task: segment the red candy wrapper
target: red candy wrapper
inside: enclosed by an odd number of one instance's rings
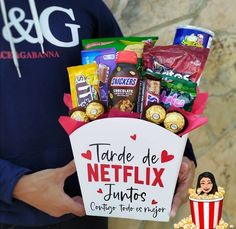
[[[71,95],[70,94],[66,94],[65,92],[63,99],[64,103],[69,109],[70,111],[72,108],[72,102]]]
[[[203,70],[209,53],[209,49],[205,48],[201,48],[188,46],[176,45],[171,45],[167,46],[156,46],[145,51],[142,56],[143,60],[143,70],[145,70],[156,73],[166,75],[173,76],[194,82],[197,82],[200,77]]]
[[[204,111],[207,103],[208,97],[208,93],[206,92],[200,92],[200,90],[197,86],[197,95],[194,102],[192,109],[192,113],[200,115],[203,114]]]
[[[140,117],[140,113],[132,112],[125,112],[121,111],[117,108],[113,108],[109,111],[108,116],[108,118],[116,117],[120,117],[133,118],[139,119]]]
[[[68,135],[69,135],[75,131],[77,129],[86,124],[87,124],[87,122],[83,122],[77,121],[73,119],[68,116],[60,116],[59,120],[58,120],[61,125],[64,129]]]

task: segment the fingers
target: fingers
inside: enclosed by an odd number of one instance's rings
[[[188,163],[183,159],[182,163],[181,164],[180,172],[185,173],[188,171],[189,167]]]
[[[64,206],[64,214],[69,213],[71,213],[77,216],[84,216],[85,214],[85,210],[82,198],[78,196],[72,198],[65,194],[63,198],[65,198],[63,201],[65,205]],[[60,168],[63,177],[66,178],[76,172],[76,168],[74,160],[72,160],[72,161],[65,165],[64,167]]]
[[[171,211],[170,216],[173,217],[175,216],[177,212],[181,205],[187,201],[188,197],[188,185],[184,183],[180,183],[178,187],[175,195],[173,199]]]
[[[201,194],[202,190],[202,188],[198,188],[197,190],[197,194]]]
[[[73,159],[72,161],[68,163],[68,164],[61,168],[61,170],[65,178],[75,173],[76,171],[75,163]]]
[[[194,163],[187,158],[185,157],[183,157],[183,159],[180,170],[178,179],[179,183],[176,194],[175,195],[172,203],[172,207],[170,215],[172,217],[174,217],[176,214],[181,205],[187,201],[188,197],[188,190],[192,184],[192,183],[194,176],[195,168]]]
[[[180,169],[179,175],[183,175],[184,176],[189,175],[193,175],[191,174],[190,173],[192,169],[191,167],[193,162],[188,159],[187,157],[183,157],[183,158]]]
[[[175,217],[176,214],[178,210],[182,204],[182,201],[180,196],[176,194],[174,197],[172,204],[171,212],[170,213],[170,217]]]
[[[74,197],[72,198],[68,196],[67,195],[67,199],[66,202],[67,200],[68,212],[69,212],[77,216],[84,216],[86,214],[85,211],[85,210],[82,198],[79,196]]]
[[[185,167],[185,164],[187,166],[186,169],[188,170],[195,171],[195,166],[194,162],[185,156],[184,155],[182,162],[182,163]]]
[[[173,199],[171,211],[170,216],[173,217],[175,216],[178,210],[181,206],[183,204],[188,200],[188,194],[187,189],[188,189],[185,185],[181,185],[183,186],[178,187],[177,192],[174,197]]]
[[[83,200],[80,196],[76,196],[71,198],[76,202],[80,203],[80,204],[84,205]]]

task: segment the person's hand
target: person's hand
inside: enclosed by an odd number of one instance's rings
[[[203,189],[201,187],[197,189],[197,194],[200,195],[201,193],[202,191],[203,193]]]
[[[179,173],[178,180],[178,185],[177,190],[175,194],[173,199],[171,212],[169,216],[174,217],[176,214],[181,205],[185,203],[188,199],[188,190],[191,186],[192,187],[193,182],[195,173],[195,166],[194,162],[190,160],[186,157],[184,155],[182,162]]]
[[[63,167],[54,169],[48,169],[44,170],[31,174],[22,176],[17,183],[13,191],[13,197],[22,201],[50,215],[55,217],[59,217],[65,214],[71,213],[78,216],[82,216],[86,214],[85,213],[83,202],[81,197],[77,196],[72,198],[67,195],[64,191],[64,183],[66,178],[76,172],[74,161],[72,161]]]

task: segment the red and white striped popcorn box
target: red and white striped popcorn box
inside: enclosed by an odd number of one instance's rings
[[[211,229],[216,228],[217,224],[218,225],[222,215],[222,212],[223,198],[213,199],[205,200],[207,199],[196,199],[189,197],[190,202],[190,206],[192,218],[193,223],[201,229]]]

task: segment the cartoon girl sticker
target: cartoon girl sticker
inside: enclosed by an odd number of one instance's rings
[[[196,193],[200,195],[207,195],[212,194],[214,195],[218,190],[214,175],[212,173],[208,172],[202,172],[198,177],[197,185],[196,189]]]

